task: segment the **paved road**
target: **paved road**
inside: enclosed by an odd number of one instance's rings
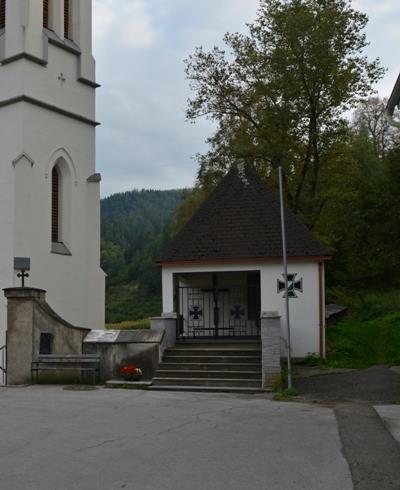
[[[0,388],[0,489],[5,490],[71,490],[110,490],[122,488],[140,490],[339,490],[350,490],[352,486],[350,472],[342,451],[333,409],[304,404],[273,402],[262,396],[247,397],[232,395],[150,392],[99,389],[94,391],[67,391],[59,387],[36,386],[27,388]]]
[[[387,429],[375,409],[367,404],[346,404],[336,407],[335,412],[343,445],[344,453],[350,465],[355,490],[400,490],[400,446]]]
[[[398,370],[384,366],[376,366],[368,369],[333,375],[326,375],[296,380],[296,387],[303,398],[307,400],[319,401],[334,407],[343,447],[343,451],[349,464],[352,475],[355,490],[400,490],[400,444],[393,436],[400,434],[399,425],[399,405],[381,408],[372,406],[400,402],[400,378]]]
[[[308,400],[331,401],[340,401],[365,402],[369,404],[389,404],[400,402],[400,372],[386,366],[375,366],[368,369],[339,374],[317,376],[304,378],[295,380],[295,386],[301,396]]]

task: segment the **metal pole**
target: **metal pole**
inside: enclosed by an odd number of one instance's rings
[[[285,292],[286,319],[287,329],[287,357],[288,379],[288,389],[292,389],[292,377],[291,354],[291,346],[290,325],[289,302],[288,279],[287,257],[286,240],[285,221],[284,208],[283,185],[282,167],[279,165],[279,179],[280,197],[281,219],[282,236],[283,260],[284,270]]]

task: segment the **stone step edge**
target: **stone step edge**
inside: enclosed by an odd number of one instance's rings
[[[158,381],[159,380],[163,382],[168,381],[166,380],[173,381],[180,381],[184,380],[192,382],[198,382],[196,381],[202,382],[206,381],[215,382],[221,382],[225,381],[230,383],[237,382],[243,383],[244,382],[248,382],[253,383],[260,380],[254,379],[240,378],[210,378],[209,380],[206,378],[189,378],[183,377],[185,378],[179,377],[153,377],[153,381],[154,383]],[[261,382],[261,377],[260,379]]]
[[[166,357],[171,358],[169,357],[178,358],[183,358],[202,359],[207,358],[222,359],[236,360],[245,359],[261,359],[261,355],[249,356],[238,356],[216,355],[201,355],[203,356],[195,355],[176,355],[164,352],[163,358]]]
[[[228,373],[231,374],[242,375],[256,374],[261,376],[261,370],[253,371],[234,371],[212,370],[187,370],[181,369],[183,370],[157,370],[157,375],[161,373],[177,374],[181,374],[184,372],[192,374],[201,374],[210,373],[221,374],[221,375]],[[173,378],[180,378],[180,376],[173,376]],[[222,379],[226,379],[222,376],[221,378]],[[234,379],[236,378],[231,378]]]
[[[264,389],[260,388],[242,387],[233,387],[225,386],[227,387],[197,386],[171,385],[153,385],[147,389],[150,391],[174,391],[178,392],[217,393],[222,393],[251,394],[271,394],[272,399],[272,390]]]
[[[166,349],[166,351],[171,352],[184,352],[188,351],[205,352],[243,352],[247,353],[254,352],[261,353],[261,348],[255,348],[251,349],[247,348],[227,347],[221,347],[217,348],[213,347],[207,348],[209,347],[188,347],[174,347]]]
[[[245,362],[241,364],[234,362],[231,363],[227,362],[207,362],[201,363],[203,362],[163,362],[158,366],[167,368],[172,365],[173,366],[177,365],[182,366],[187,366],[192,367],[196,366],[219,367],[223,368],[224,367],[230,367],[230,366],[238,368],[241,366],[243,367],[248,367],[261,368],[261,362]]]

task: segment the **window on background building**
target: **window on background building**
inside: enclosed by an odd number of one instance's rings
[[[64,0],[64,37],[67,39],[71,39],[71,20],[70,16],[71,12],[70,0]]]
[[[60,231],[60,183],[61,177],[59,169],[54,165],[52,172],[52,187],[51,220],[51,238],[53,243],[61,242]]]
[[[3,28],[5,28],[6,22],[6,0],[0,0],[0,29]]]

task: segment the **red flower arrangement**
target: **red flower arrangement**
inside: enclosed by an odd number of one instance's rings
[[[125,378],[123,379],[128,379],[135,380],[139,379],[142,375],[142,370],[138,367],[132,364],[128,364],[120,366],[119,370],[119,374]]]

